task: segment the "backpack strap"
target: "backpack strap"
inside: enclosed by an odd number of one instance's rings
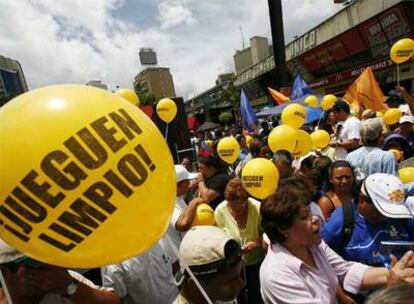
[[[345,246],[349,242],[353,232],[353,230],[355,226],[355,222],[353,206],[353,200],[349,201],[348,201],[343,204],[342,209],[344,221],[342,233],[343,239],[343,243]]]

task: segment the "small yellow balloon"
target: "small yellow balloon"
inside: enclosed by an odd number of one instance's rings
[[[403,38],[405,39],[401,39],[394,43],[390,50],[390,57],[393,62],[399,64],[403,63],[409,60],[414,54],[414,40],[409,38]]]
[[[394,156],[397,161],[400,161],[402,158],[402,152],[400,150],[394,149],[389,149],[388,151],[392,153],[393,153]]]
[[[217,146],[217,152],[220,158],[224,161],[229,164],[233,164],[237,159],[239,156],[240,152],[240,148],[239,144],[235,138],[233,137],[223,137],[219,142]]]
[[[307,104],[310,107],[316,108],[318,105],[318,100],[316,96],[312,95],[311,95],[307,97],[306,97],[304,101],[306,105]]]
[[[278,186],[279,178],[279,173],[277,168],[274,163],[270,160],[265,158],[254,158],[246,163],[246,164],[242,170],[241,178],[243,186],[249,194],[259,199],[263,199],[275,192]]]
[[[133,104],[137,106],[140,106],[140,101],[138,95],[133,91],[129,89],[124,88],[115,92],[115,94],[120,96],[124,98]]]
[[[169,123],[176,117],[177,111],[177,107],[175,103],[172,99],[168,98],[163,98],[165,99],[162,99],[158,102],[156,107],[156,111],[158,115],[164,122]]]
[[[93,268],[117,263],[138,255],[153,246],[164,234],[168,228],[176,197],[176,180],[173,160],[169,148],[159,130],[144,112],[136,110],[135,106],[107,91],[89,86],[73,85],[57,85],[30,91],[19,96],[0,108],[1,141],[0,164],[0,190],[1,214],[0,238],[19,251],[36,260],[66,268]],[[114,247],[114,240],[122,245]]]
[[[376,112],[376,117],[379,118],[383,117],[384,115],[384,113],[380,112]]]
[[[288,125],[281,125],[274,128],[271,132],[268,137],[268,145],[272,152],[275,152],[279,150],[286,150],[290,152],[294,151],[296,144],[297,134],[297,130],[292,127]]]
[[[295,157],[299,157],[303,156],[307,154],[311,151],[312,147],[312,140],[310,134],[303,130],[298,130],[297,133],[297,139],[295,148],[293,152],[292,153]]]
[[[205,144],[211,148],[213,147],[213,141],[211,140],[205,140]]]
[[[383,116],[383,118],[384,122],[388,125],[392,125],[398,123],[398,122],[402,115],[401,111],[397,108],[391,108],[387,110]]]
[[[281,117],[282,122],[284,125],[288,125],[296,129],[300,127],[305,123],[307,114],[306,109],[302,106],[298,104],[294,103],[295,104],[288,105],[283,111]]]
[[[253,138],[253,137],[249,135],[245,135],[246,143],[247,147],[249,148],[254,139]]]
[[[196,211],[194,219],[193,218],[192,226],[207,225],[215,225],[215,219],[214,210],[207,204],[201,204],[197,207]]]
[[[399,170],[399,175],[401,180],[404,184],[412,182],[414,182],[414,167],[407,167]]]
[[[330,109],[334,106],[336,101],[337,101],[337,97],[336,96],[332,94],[327,94],[329,95],[325,95],[322,100],[320,105],[323,110],[326,111]]]
[[[314,147],[318,149],[323,149],[329,145],[330,140],[330,136],[328,132],[324,130],[318,130],[311,133],[311,139]]]

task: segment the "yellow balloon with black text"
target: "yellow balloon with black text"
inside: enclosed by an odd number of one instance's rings
[[[217,146],[217,152],[220,158],[224,161],[229,164],[233,164],[237,159],[239,157],[240,151],[240,146],[236,139],[233,137],[223,137],[219,142]]]
[[[133,104],[133,105],[140,106],[140,101],[138,95],[133,91],[129,89],[123,88],[114,93],[124,98]]]
[[[270,160],[265,158],[254,158],[246,163],[242,170],[241,177],[242,182],[243,186],[249,194],[259,199],[264,199],[277,190],[279,179],[279,173],[277,168],[274,163]]]
[[[194,218],[191,226],[206,225],[215,225],[215,219],[214,210],[207,204],[200,204],[196,209],[195,217]]]
[[[296,144],[297,134],[297,130],[292,127],[288,125],[281,125],[274,128],[271,132],[268,137],[268,145],[272,152],[275,152],[281,150],[286,150],[290,152],[294,151]]]
[[[311,151],[312,147],[312,140],[310,134],[303,130],[298,130],[297,133],[297,137],[296,146],[293,152],[292,153],[295,157],[299,157],[303,156],[307,154]]]
[[[328,132],[324,130],[318,130],[316,131],[315,131],[310,134],[313,146],[318,149],[323,149],[329,145],[330,140],[330,136]]]
[[[288,125],[296,129],[300,127],[305,123],[306,119],[306,114],[307,116],[306,110],[304,107],[298,104],[294,103],[287,106],[283,111],[281,117],[282,122],[284,125]]]
[[[399,170],[399,174],[401,181],[405,184],[412,182],[414,182],[414,167],[406,167]]]
[[[403,38],[394,43],[390,50],[390,57],[393,62],[399,64],[403,63],[407,61],[413,56],[414,56],[414,40],[410,38]]]
[[[337,100],[337,98],[336,96],[332,94],[328,94],[323,97],[321,103],[320,102],[320,107],[325,111],[326,111],[332,108],[335,104]]]
[[[176,198],[176,180],[173,160],[168,147],[159,130],[145,114],[119,96],[101,89],[80,85],[57,85],[30,91],[15,98],[0,109],[0,121],[2,136],[2,146],[0,154],[0,222],[0,238],[19,251],[32,258],[42,262],[67,268],[93,268],[117,263],[138,255],[153,246],[164,234],[168,227]]]
[[[318,105],[318,100],[316,96],[314,95],[310,95],[305,98],[304,103],[310,107],[316,108]]]
[[[156,109],[157,114],[160,118],[162,120],[167,123],[170,123],[176,117],[177,111],[177,107],[175,103],[172,99],[168,98],[165,98],[160,100],[157,104]]]
[[[387,125],[392,125],[397,124],[402,115],[401,111],[397,108],[389,108],[384,114],[382,118]]]

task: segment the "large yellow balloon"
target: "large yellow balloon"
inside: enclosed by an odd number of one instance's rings
[[[414,40],[409,38],[403,38],[405,39],[401,39],[394,43],[390,50],[390,57],[393,62],[399,64],[408,61],[414,54]]]
[[[283,124],[288,125],[296,129],[302,126],[306,120],[306,115],[307,115],[306,111],[304,107],[298,104],[294,103],[294,104],[289,105],[284,109],[282,113],[281,118]]]
[[[124,98],[133,104],[133,105],[140,106],[140,101],[138,95],[133,91],[129,89],[123,88],[114,93]]]
[[[337,98],[336,96],[332,94],[327,94],[329,95],[325,95],[322,100],[320,105],[323,110],[326,111],[332,108],[337,100]]]
[[[171,122],[175,117],[177,113],[177,107],[175,103],[172,99],[167,98],[163,98],[165,99],[162,99],[158,102],[156,107],[156,111],[158,115],[161,119],[162,120],[167,123]]]
[[[271,194],[276,191],[278,185],[279,179],[279,173],[277,168],[272,161],[264,158],[255,158],[247,162],[247,163],[242,170],[241,178],[243,186],[249,194],[259,199],[263,199]]]
[[[239,156],[240,152],[240,148],[239,144],[235,138],[233,137],[223,137],[219,142],[217,146],[217,152],[220,158],[224,161],[229,164],[233,164],[237,159]]]
[[[383,118],[384,122],[388,125],[392,125],[398,123],[398,122],[402,115],[401,111],[397,108],[390,108],[384,113]]]
[[[399,170],[399,175],[401,180],[404,184],[412,182],[414,182],[414,167],[407,167]]]
[[[306,105],[307,104],[310,107],[316,108],[318,105],[318,100],[316,96],[312,95],[311,95],[307,97],[306,97],[304,101]]]
[[[324,130],[318,130],[311,133],[311,139],[314,147],[318,149],[323,149],[329,145],[330,140],[330,136],[328,132]]]
[[[275,152],[279,150],[286,150],[290,152],[294,151],[296,144],[297,134],[297,130],[290,126],[286,125],[281,125],[274,128],[271,132],[268,137],[268,144],[272,152]]]
[[[295,157],[299,157],[303,156],[307,154],[311,151],[312,147],[312,140],[310,136],[306,131],[302,130],[298,130],[297,133],[297,137],[296,146],[293,152],[292,153]]]
[[[215,225],[215,219],[214,210],[207,204],[201,204],[197,207],[195,216],[192,223],[192,226],[203,225]]]
[[[167,145],[157,128],[147,116],[130,103],[126,103],[122,98],[107,91],[87,86],[75,85],[57,85],[30,91],[12,100],[0,109],[1,142],[0,157],[0,222],[0,237],[14,248],[39,261],[68,268],[92,268],[117,263],[135,256],[153,246],[162,236],[168,227],[176,196],[176,186],[174,164]]]

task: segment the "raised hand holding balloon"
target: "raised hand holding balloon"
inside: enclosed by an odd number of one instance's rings
[[[168,227],[176,195],[176,188],[174,164],[166,142],[157,128],[147,116],[122,98],[105,90],[79,85],[58,85],[30,91],[12,100],[0,109],[0,121],[2,132],[2,147],[0,155],[0,179],[2,183],[0,190],[0,237],[16,249],[39,261],[67,268],[92,268],[116,263],[137,255],[149,248],[160,239]],[[113,246],[116,241],[123,246]]]

